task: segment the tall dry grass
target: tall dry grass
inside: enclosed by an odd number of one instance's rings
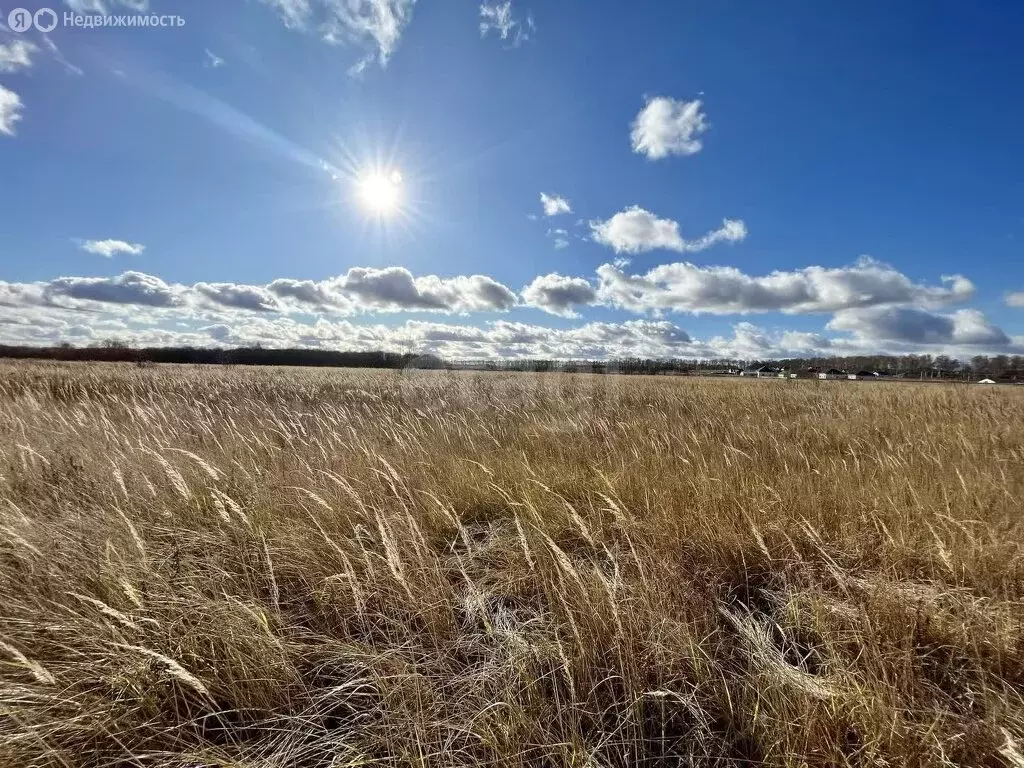
[[[722,381],[607,376],[466,374],[0,364],[0,764],[11,766],[594,766],[675,765],[871,766],[1024,765],[1024,528],[1024,393],[1006,389],[838,382]]]

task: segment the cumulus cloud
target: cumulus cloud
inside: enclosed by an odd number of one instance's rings
[[[323,281],[301,280],[282,278],[273,281],[267,286],[268,290],[280,299],[305,311],[316,310],[321,311],[338,310],[346,314],[353,310],[352,302],[338,290],[337,281],[333,280]]]
[[[136,304],[152,307],[186,304],[199,309],[236,310],[251,312],[293,312],[342,314],[428,311],[452,314],[508,311],[517,304],[518,296],[506,286],[485,275],[464,275],[444,278],[435,275],[415,276],[403,267],[374,268],[354,267],[342,275],[319,281],[280,278],[266,285],[251,285],[228,282],[200,282],[193,285],[169,285],[159,278],[130,270],[115,278],[67,277],[40,283],[0,283],[0,305],[21,306],[51,302],[59,297],[117,304]]]
[[[1006,295],[1005,300],[1006,305],[1015,308],[1024,308],[1024,291],[1013,292]]]
[[[780,345],[783,349],[792,350],[798,353],[811,354],[832,348],[833,340],[819,333],[792,331],[784,331],[780,338]]]
[[[47,284],[42,282],[34,283],[11,283],[0,281],[0,306],[13,307],[27,307],[46,303],[45,289]]]
[[[692,155],[700,151],[703,145],[700,137],[709,127],[706,116],[701,110],[702,102],[698,100],[688,102],[665,97],[656,97],[648,100],[644,108],[639,112],[631,126],[632,151],[645,155],[652,160],[662,159],[670,155]]]
[[[731,243],[740,242],[747,237],[747,229],[743,221],[725,219],[719,229],[709,232],[695,240],[687,240],[682,237],[678,222],[661,218],[635,204],[603,221],[599,220],[591,221],[590,226],[593,240],[612,249],[616,252],[634,254],[659,249],[671,250],[679,252],[699,252],[721,242]]]
[[[7,44],[0,43],[0,73],[11,73],[32,66],[32,57],[38,50],[38,46],[23,38],[14,38]]]
[[[981,353],[1021,354],[1024,349],[1024,339],[1008,340],[978,313],[962,312],[947,316],[948,323],[906,316],[894,320],[861,315],[856,321],[848,314],[835,330],[849,330],[849,335],[833,337],[802,331],[769,331],[747,322],[735,323],[731,334],[696,340],[683,328],[667,320],[634,319],[623,322],[589,322],[565,329],[505,320],[477,324],[408,320],[400,325],[366,324],[320,317],[310,323],[291,316],[264,312],[224,313],[211,320],[188,302],[143,313],[136,307],[118,317],[111,309],[92,303],[93,293],[86,307],[78,309],[52,305],[10,308],[0,301],[0,343],[43,344],[114,336],[138,345],[172,345],[302,347],[359,350],[386,350],[438,354],[450,358],[487,358],[602,359],[628,357],[764,359],[813,354],[860,354],[925,352],[965,357]],[[928,332],[907,332],[905,328],[924,324]],[[864,336],[857,333],[877,332],[892,339]]]
[[[406,27],[411,21],[415,0],[261,0],[277,11],[287,27],[304,31],[313,31],[324,41],[331,44],[354,44],[369,51],[350,71],[358,73],[375,60],[384,68],[395,51]]]
[[[863,342],[891,341],[918,345],[973,346],[995,347],[1010,344],[1011,340],[1002,330],[989,322],[980,311],[969,309],[960,310],[950,314],[940,314],[917,308],[903,307],[876,307],[865,309],[839,310],[826,327],[830,330],[848,332]]]
[[[594,303],[597,298],[597,290],[584,278],[563,276],[555,272],[535,279],[521,291],[524,303],[544,310],[550,313],[566,317],[578,317],[574,308]]]
[[[621,265],[605,264],[598,268],[598,295],[602,303],[636,312],[669,311],[721,314],[777,311],[787,313],[821,313],[874,306],[907,304],[937,306],[967,300],[973,296],[974,285],[962,276],[943,276],[941,285],[924,285],[915,283],[892,267],[868,258],[862,258],[852,266],[835,268],[813,266],[794,271],[777,271],[765,276],[750,276],[732,267],[717,266],[703,267],[687,262],[660,265],[641,275],[627,274]]]
[[[106,239],[104,240],[88,240],[81,243],[81,248],[90,253],[100,255],[110,259],[117,254],[140,255],[145,251],[145,246],[138,243],[131,243],[126,241],[114,239]]]
[[[409,310],[429,310],[462,313],[481,311],[506,311],[516,304],[516,295],[510,289],[486,276],[478,275],[443,278],[433,275],[414,277],[410,271],[402,267],[389,267],[384,269],[368,268],[353,268],[337,280],[336,287],[362,309],[394,311]]]
[[[950,276],[935,284],[917,283],[887,265],[865,258],[846,268],[813,267],[755,277],[727,267],[699,267],[690,263],[665,264],[641,274],[629,274],[627,261],[601,266],[595,280],[552,273],[536,277],[522,289],[522,303],[565,318],[576,318],[581,307],[603,305],[654,315],[622,322],[586,322],[570,329],[501,320],[481,324],[411,320],[399,325],[371,325],[340,319],[336,316],[397,312],[432,312],[453,315],[506,311],[519,303],[512,290],[487,276],[416,276],[403,267],[357,267],[322,281],[282,278],[265,285],[202,282],[191,285],[176,284],[133,270],[114,277],[66,277],[31,283],[0,282],[0,340],[12,343],[41,343],[116,335],[139,344],[253,344],[431,352],[450,357],[608,358],[621,356],[767,358],[823,353],[856,354],[925,352],[962,356],[981,353],[1021,354],[1024,339],[1012,339],[975,309],[941,312],[938,307],[969,298],[974,288],[964,277]],[[667,311],[725,313],[832,313],[822,330],[766,330],[746,321],[733,324],[731,335],[697,339],[659,314]]]
[[[180,304],[182,299],[179,288],[166,283],[158,277],[135,271],[127,271],[115,277],[63,277],[53,280],[46,284],[43,294],[49,300],[63,298],[104,303],[137,305],[151,307],[168,307]]]
[[[259,286],[230,283],[211,283],[199,282],[194,285],[194,289],[198,295],[212,304],[228,308],[259,312],[271,312],[280,310],[280,306],[274,294],[266,288]]]
[[[540,195],[540,200],[545,216],[551,217],[563,214],[569,214],[573,212],[569,201],[565,198],[558,195],[549,195],[542,192]]]
[[[0,85],[0,134],[8,136],[14,136],[16,124],[23,118],[23,104],[18,94]]]
[[[490,31],[494,31],[500,40],[509,42],[512,47],[516,47],[529,39],[535,29],[535,25],[532,14],[527,14],[525,23],[516,18],[510,0],[503,2],[482,2],[479,8],[480,14],[480,29],[481,37],[486,37]]]

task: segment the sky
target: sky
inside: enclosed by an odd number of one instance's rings
[[[270,346],[392,350],[460,357],[610,358],[627,356],[748,359],[865,354],[1024,354],[1024,103],[1017,94],[1024,71],[1024,6],[1017,3],[865,0],[857,3],[608,0],[83,0],[0,2],[0,344],[85,344],[115,339],[141,345]]]

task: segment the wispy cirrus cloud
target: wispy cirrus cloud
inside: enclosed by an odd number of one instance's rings
[[[0,43],[0,73],[11,73],[31,67],[33,63],[32,58],[39,49],[35,44],[24,38],[14,38],[6,43]]]
[[[512,47],[517,47],[530,38],[535,30],[535,24],[532,13],[528,13],[524,21],[516,18],[511,0],[505,0],[505,2],[484,2],[479,6],[480,18],[480,29],[481,37],[486,37],[492,30],[500,40],[505,41]]]
[[[383,68],[396,50],[404,30],[411,21],[416,0],[262,0],[263,3],[274,8],[287,27],[318,34],[325,43],[340,45],[351,44],[363,48],[367,53],[350,69],[350,73],[360,73],[374,60]]]
[[[224,59],[208,49],[204,49],[205,57],[204,66],[214,69],[222,67],[225,63]]]
[[[149,6],[149,0],[64,0],[65,4],[74,12],[83,13],[110,14],[115,8],[124,8],[132,11],[141,12],[148,10]]]

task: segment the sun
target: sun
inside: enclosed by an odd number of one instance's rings
[[[401,205],[402,175],[396,170],[389,172],[376,172],[368,174],[360,178],[357,183],[359,200],[371,212],[382,217],[388,216],[396,212]]]

